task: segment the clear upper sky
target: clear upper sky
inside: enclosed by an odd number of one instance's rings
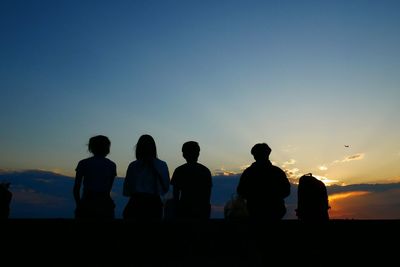
[[[214,172],[238,172],[253,161],[250,150],[255,143],[266,142],[272,147],[271,159],[294,176],[310,172],[340,183],[379,182],[400,179],[400,15],[400,1],[251,1],[247,0],[189,1],[134,1],[6,0],[0,2],[0,149],[0,169],[45,169],[73,175],[78,160],[89,156],[86,145],[91,135],[106,134],[112,141],[110,158],[117,163],[119,176],[124,176],[128,163],[134,159],[134,146],[141,134],[151,134],[156,140],[159,157],[167,162],[171,172],[184,161],[180,152],[183,141],[197,140],[201,147],[200,161]]]

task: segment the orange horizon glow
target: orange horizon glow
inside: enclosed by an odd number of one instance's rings
[[[329,194],[329,198],[328,196],[330,202],[333,201],[335,201],[341,199],[352,197],[360,196],[372,193],[368,191],[352,191],[350,192],[338,193],[330,195]]]
[[[348,192],[333,194],[328,196],[330,209],[329,212],[331,220],[332,219],[340,219],[347,218],[345,219],[354,218],[353,214],[349,211],[343,201],[343,200],[351,198],[355,198],[371,194],[371,192],[367,191],[350,191],[352,192]]]

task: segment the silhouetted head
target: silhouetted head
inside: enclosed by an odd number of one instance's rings
[[[139,160],[143,160],[147,161],[153,159],[157,157],[156,145],[154,140],[152,136],[146,134],[141,136],[140,137],[136,145],[136,158]]]
[[[98,135],[90,138],[88,146],[88,150],[94,155],[99,156],[104,156],[104,157],[110,153],[110,149],[111,143],[108,137],[102,135]]]
[[[197,142],[193,141],[188,141],[183,144],[182,149],[183,156],[186,160],[188,162],[196,162],[198,159],[200,151],[200,148]]]
[[[255,145],[254,145],[251,150],[251,153],[256,161],[260,160],[264,160],[268,159],[271,152],[271,148],[265,143],[259,143]]]

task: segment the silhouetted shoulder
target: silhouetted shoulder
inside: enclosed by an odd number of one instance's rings
[[[104,159],[108,162],[108,164],[112,165],[110,166],[115,166],[116,168],[116,163],[113,161],[107,158]]]
[[[167,163],[164,161],[160,159],[156,158],[152,161],[155,163],[155,164],[160,166],[167,167]]]
[[[141,160],[134,160],[136,161],[132,161],[128,166],[128,170],[133,171],[137,171],[141,170],[144,166],[144,162]]]
[[[138,160],[136,160],[129,163],[131,164],[127,165],[129,166],[127,167],[131,169],[134,168],[139,165],[139,164]]]
[[[286,177],[286,174],[280,167],[272,165],[272,168],[275,173],[280,176]]]
[[[209,184],[212,185],[212,175],[210,169],[205,166],[200,163],[197,163],[197,165],[200,171],[204,177],[205,178],[207,178]]]
[[[114,162],[107,158],[103,157],[98,157],[94,156],[79,161],[77,166],[76,169],[77,172],[83,172],[92,171],[96,172],[96,168],[98,170],[116,170],[116,165]]]
[[[162,176],[167,175],[168,175],[168,181],[169,179],[169,171],[168,166],[166,162],[157,158],[156,157],[153,161],[154,165],[157,170]]]
[[[204,172],[205,173],[209,174],[211,177],[211,171],[207,167],[200,163],[197,163],[198,168]]]
[[[84,159],[83,159],[78,162],[76,169],[77,172],[79,170],[83,167],[81,166],[85,166],[89,163],[86,162],[89,162],[91,158],[92,157]]]
[[[210,185],[212,185],[212,176],[210,170],[205,166],[199,163],[186,163],[176,168],[172,176],[171,183],[173,185],[183,186],[189,183],[197,183],[199,182],[203,184],[206,183]]]
[[[180,181],[184,175],[186,168],[187,163],[182,165],[178,166],[174,171],[171,178],[170,184],[176,186],[180,184],[182,182]]]

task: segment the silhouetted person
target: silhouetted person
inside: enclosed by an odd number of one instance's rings
[[[183,156],[187,163],[184,164],[176,168],[171,179],[171,185],[173,185],[173,195],[178,205],[177,216],[181,218],[202,219],[206,219],[210,218],[211,205],[210,202],[212,183],[212,178],[210,170],[203,165],[197,162],[200,152],[200,148],[197,142],[190,141],[183,144],[182,149]]]
[[[136,146],[136,161],[131,162],[128,167],[123,186],[123,195],[130,197],[122,215],[126,219],[162,220],[162,205],[161,196],[165,194],[168,190],[170,181],[169,176],[169,171],[166,162],[163,161],[157,158],[157,152],[155,142],[151,135],[142,135],[139,139]]]
[[[5,183],[0,183],[0,219],[6,219],[9,217],[10,209],[10,205],[12,197],[12,193],[9,191],[9,187],[10,183],[7,183],[3,182]]]
[[[76,204],[75,217],[78,218],[114,218],[114,213],[115,205],[110,195],[114,180],[117,174],[116,169],[116,164],[112,161],[106,158],[110,151],[111,141],[105,136],[99,135],[90,138],[88,146],[89,151],[94,155],[86,159],[81,160],[76,167],[76,174],[73,192]],[[81,197],[81,186],[83,182],[83,191]]]
[[[269,159],[271,151],[270,147],[264,143],[260,143],[253,146],[250,153],[254,156],[255,162],[250,167],[246,168],[240,178],[239,184],[237,188],[237,193],[247,200],[247,207],[251,219],[270,220],[279,220],[286,214],[286,209],[284,200],[290,193],[290,184],[283,170],[276,166],[273,166]]]
[[[310,174],[304,175],[299,179],[298,192],[298,206],[296,210],[296,214],[299,220],[306,221],[329,221],[329,216],[328,211],[329,207],[328,196],[325,184],[321,181],[314,177]]]

